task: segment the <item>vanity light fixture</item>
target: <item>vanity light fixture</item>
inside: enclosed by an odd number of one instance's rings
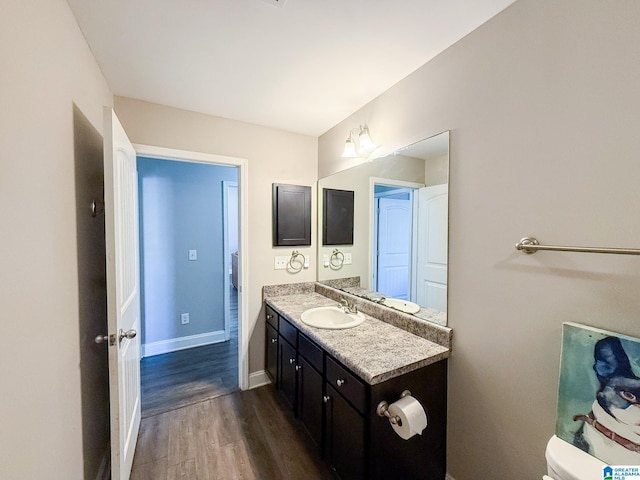
[[[365,125],[358,127],[351,130],[345,144],[344,150],[341,156],[343,158],[356,158],[358,157],[365,158],[377,148],[371,139],[367,125]],[[357,143],[355,136],[357,133]]]
[[[376,145],[373,142],[369,134],[368,126],[364,126],[360,127],[359,142],[359,149],[360,153],[368,154],[372,152],[376,149]]]

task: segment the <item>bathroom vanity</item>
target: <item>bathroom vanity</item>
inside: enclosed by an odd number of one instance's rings
[[[445,340],[439,343],[416,335],[366,313],[369,302],[318,284],[299,284],[287,290],[265,288],[266,339],[266,370],[275,386],[317,446],[325,459],[342,479],[444,479],[446,472],[446,384],[450,329],[439,327],[425,335]],[[406,389],[418,400],[426,412],[428,424],[422,433],[405,440],[395,433],[388,418],[378,414],[377,407],[382,400],[391,404],[400,398]],[[309,326],[301,321],[301,313],[312,308],[335,304],[346,296],[365,313],[365,321],[357,327],[338,330],[322,329]],[[376,306],[386,320],[396,321],[395,313]]]

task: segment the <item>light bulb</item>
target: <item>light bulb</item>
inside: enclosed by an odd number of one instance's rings
[[[367,128],[366,126],[361,128],[359,136],[359,150],[361,154],[363,153],[365,154],[370,153],[375,150],[376,146],[371,139]]]
[[[356,150],[354,142],[349,138],[348,138],[345,143],[344,151],[343,152],[341,156],[343,158],[354,158],[358,156]]]

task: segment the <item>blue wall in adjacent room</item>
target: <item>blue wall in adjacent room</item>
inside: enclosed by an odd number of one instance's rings
[[[140,217],[141,268],[143,345],[183,337],[219,331],[224,329],[223,186],[223,181],[237,182],[237,168],[138,157]],[[190,313],[190,323],[182,326],[180,317],[182,313]],[[197,261],[188,261],[188,250],[197,250]]]

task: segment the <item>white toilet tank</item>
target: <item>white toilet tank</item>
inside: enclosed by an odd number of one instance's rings
[[[548,442],[545,456],[546,456],[548,472],[549,477],[554,480],[602,480],[602,469],[605,464],[601,461],[567,442],[554,435]]]

